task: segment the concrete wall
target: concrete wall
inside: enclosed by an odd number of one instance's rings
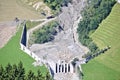
[[[30,56],[38,62],[42,63],[46,63],[46,61],[42,59],[41,59],[36,55],[35,54],[35,53],[29,50],[26,46],[27,33],[26,25],[23,26],[23,31],[21,37],[20,44],[21,50],[28,54]]]
[[[40,61],[38,62],[42,61],[44,60],[42,60],[36,55],[27,48],[27,47],[20,43],[21,49],[23,51],[29,55],[30,56],[37,61]]]
[[[40,63],[38,64],[45,64],[45,65],[49,70],[50,74],[53,75],[54,71],[54,64],[51,60],[50,62],[42,59],[38,57],[35,53],[29,50],[26,45],[27,36],[27,32],[26,25],[23,26],[23,31],[21,37],[20,44],[21,50],[30,56],[35,60],[37,60],[35,61]]]
[[[45,65],[48,69],[53,78],[56,73],[56,64],[58,64],[58,66],[62,65],[61,66],[64,66],[64,70],[63,73],[67,73],[70,72],[70,73],[73,73],[74,71],[72,64],[71,63],[61,63],[61,62],[55,63],[53,61],[47,61],[40,58],[35,53],[29,50],[26,45],[26,39],[27,39],[27,35],[26,35],[27,34],[26,25],[25,26],[23,26],[23,31],[21,36],[20,45],[22,51],[24,52],[30,56],[37,61],[36,62],[39,62],[40,64],[45,64]],[[68,71],[68,65],[70,66],[70,71]],[[61,71],[60,72],[62,72],[62,67],[60,68]],[[66,72],[65,72],[65,69],[66,69]],[[59,67],[57,69],[59,69]],[[58,72],[59,73],[59,72]]]
[[[23,30],[21,38],[21,45],[22,43],[25,47],[26,45],[27,36],[27,32],[26,23],[23,28]]]

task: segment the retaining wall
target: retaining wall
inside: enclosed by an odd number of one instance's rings
[[[23,30],[20,43],[24,45],[25,47],[26,45],[27,35],[27,31],[26,24],[24,24]]]
[[[21,37],[20,44],[21,50],[28,54],[30,56],[38,62],[40,62],[45,63],[46,61],[41,59],[36,55],[35,54],[35,53],[29,50],[26,46],[27,33],[26,25],[23,26],[23,31]]]
[[[54,75],[56,72],[56,63],[55,63],[51,61],[47,61],[40,58],[33,52],[29,50],[26,46],[27,34],[27,32],[26,25],[23,26],[23,31],[21,36],[20,45],[22,51],[23,51],[34,59],[41,64],[45,64],[45,65],[48,69],[50,73],[52,76],[53,78],[54,76]],[[73,73],[73,67],[70,63],[70,67],[71,67],[70,71],[67,72]],[[58,62],[57,64],[61,65],[62,64]],[[61,67],[61,69],[62,69],[62,68]],[[61,71],[60,70],[60,72],[61,72]],[[64,70],[64,72],[65,72],[65,71]]]

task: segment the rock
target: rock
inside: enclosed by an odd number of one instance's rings
[[[58,20],[61,25],[64,29],[72,28],[74,23],[74,21],[75,21],[81,16],[80,13],[84,6],[85,6],[84,3],[85,5],[85,0],[81,1],[83,0],[73,0],[72,3],[69,3],[67,8],[66,6],[64,7],[62,7],[62,13],[58,16]]]

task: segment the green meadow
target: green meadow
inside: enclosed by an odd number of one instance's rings
[[[35,60],[25,53],[20,49],[20,44],[19,44],[21,36],[22,30],[22,28],[20,28],[17,32],[10,40],[4,47],[0,49],[0,65],[6,66],[8,63],[13,64],[18,64],[21,60],[23,62],[23,66],[25,67],[26,72],[29,72],[27,71],[32,70],[36,74],[38,69],[40,69],[44,76],[46,74],[47,70],[45,67],[46,66],[42,66],[36,67],[31,64],[36,61]]]
[[[90,36],[100,49],[102,49],[106,47],[107,46],[111,46],[111,47],[108,51],[103,54],[100,55],[86,64],[84,65],[82,65],[84,76],[83,75],[83,80],[120,80],[120,4],[116,3],[112,9],[112,10],[108,17],[104,20],[102,22],[99,26],[97,30]]]

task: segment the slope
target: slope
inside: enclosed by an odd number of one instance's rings
[[[82,64],[83,68],[84,76],[84,80],[119,80],[120,78],[120,51],[119,47],[120,49],[120,42],[119,44],[120,38],[120,30],[119,32],[120,28],[120,4],[116,3],[113,8],[109,16],[104,20],[102,22],[99,26],[99,27],[91,36],[91,37],[93,40],[97,45],[100,49],[101,49],[107,46],[111,46],[111,49],[106,52],[104,53],[106,54],[101,55],[88,63],[89,64],[83,65]]]
[[[42,17],[44,16],[42,16],[38,13],[36,11],[32,10],[31,9],[26,7],[26,6],[19,2],[21,1],[17,0],[0,0],[0,21],[9,21],[13,20],[17,17],[20,19],[24,20],[24,19],[28,20],[29,19],[38,19]]]
[[[22,28],[20,28],[20,30],[15,34],[17,35],[14,35],[11,39],[4,47],[0,49],[0,65],[6,66],[8,63],[13,64],[17,64],[21,61],[22,61],[26,71],[27,73],[30,69],[31,70],[36,73],[37,73],[37,71],[39,68],[44,75],[45,75],[47,70],[45,67],[46,66],[36,67],[35,67],[31,64],[36,60],[33,59],[28,55],[21,50],[20,49],[20,44],[19,44],[21,36]]]

